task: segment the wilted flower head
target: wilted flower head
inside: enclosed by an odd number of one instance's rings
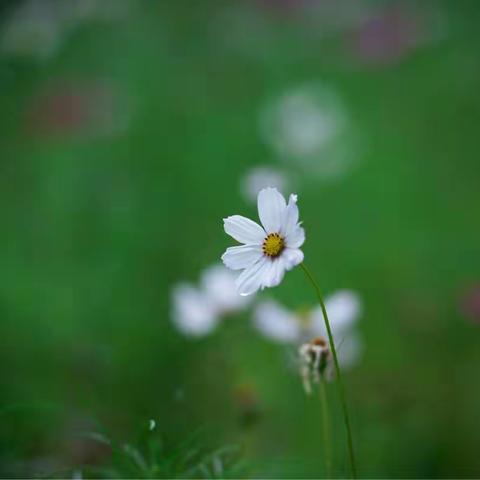
[[[231,216],[224,219],[224,226],[225,232],[244,245],[228,248],[222,256],[222,260],[227,267],[234,270],[243,270],[236,280],[237,291],[242,295],[250,295],[263,288],[276,286],[280,284],[286,271],[291,269],[303,261],[304,256],[300,248],[303,244],[305,239],[304,229],[300,226],[296,195],[291,194],[287,205],[284,197],[274,188],[267,188],[260,191],[258,198],[258,211],[262,226],[248,218],[238,215]]]
[[[213,265],[204,270],[199,287],[186,283],[181,283],[174,287],[172,294],[173,307],[172,312],[172,319],[178,329],[187,336],[201,337],[211,333],[216,327],[223,316],[227,314],[239,311],[247,305],[250,299],[240,296],[237,291],[235,283],[235,274],[221,265]]]
[[[328,342],[322,337],[317,337],[312,340],[301,345],[298,351],[300,359],[300,372],[305,390],[308,395],[312,392],[311,383],[317,383],[324,379],[329,379],[332,374],[332,354]]]
[[[285,344],[299,344],[316,337],[328,338],[322,311],[320,307],[298,312],[292,312],[273,300],[266,300],[259,303],[254,310],[254,325],[261,333],[271,340]],[[335,339],[340,363],[345,367],[353,366],[358,360],[361,352],[361,342],[353,327],[361,314],[361,303],[357,294],[349,290],[341,290],[327,297],[325,303],[333,335]]]
[[[243,178],[241,184],[241,190],[246,200],[251,201],[256,201],[259,192],[263,189],[268,187],[272,187],[276,188],[280,191],[285,191],[288,185],[288,180],[286,174],[278,169],[267,166],[258,166],[250,169]]]

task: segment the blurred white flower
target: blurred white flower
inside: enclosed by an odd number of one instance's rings
[[[285,191],[288,186],[288,180],[285,173],[275,168],[267,166],[259,166],[249,169],[242,179],[241,184],[241,190],[246,200],[253,202],[256,201],[259,192],[263,189],[269,187],[277,188],[280,192]]]
[[[214,311],[219,315],[240,311],[250,303],[250,298],[239,295],[235,283],[236,275],[222,265],[215,265],[207,268],[203,273],[201,280],[201,286],[205,296],[211,304]]]
[[[47,58],[55,53],[61,42],[62,37],[64,33],[64,28],[59,20],[57,8],[55,3],[51,1],[34,0],[30,0],[19,4],[19,5],[10,15],[5,22],[1,33],[0,44],[0,51],[4,54],[23,57],[31,57],[43,59]]]
[[[75,480],[82,480],[83,478],[82,470],[78,469],[75,469],[72,473],[72,479]]]
[[[36,58],[42,60],[49,58],[57,52],[66,36],[77,26],[87,21],[96,19],[101,20],[115,20],[125,17],[130,8],[131,0],[26,0],[18,4],[7,19],[0,35],[0,53],[12,56]]]
[[[302,323],[300,317],[291,312],[283,307],[278,303],[272,300],[265,300],[258,304],[254,311],[254,323],[257,329],[265,336],[280,343],[298,343],[302,337]]]
[[[219,319],[212,307],[212,304],[200,290],[189,284],[182,283],[173,288],[173,306],[172,319],[179,331],[188,336],[198,337],[206,335],[213,331],[218,323]]]
[[[337,94],[332,90],[320,84],[313,84],[297,88],[282,95],[261,112],[260,125],[266,143],[272,147],[279,156],[290,158],[299,159],[320,154],[325,146],[334,139],[339,137],[346,125],[347,119],[344,107]]]
[[[349,333],[352,327],[358,319],[361,313],[361,302],[358,295],[354,292],[349,290],[340,290],[329,296],[325,300],[325,304],[329,318],[333,335],[339,337],[338,341],[342,337]],[[311,311],[311,315],[313,335],[327,336],[327,332],[325,328],[325,324],[321,308],[318,306]]]
[[[291,194],[287,205],[284,197],[274,188],[267,188],[260,191],[258,198],[258,212],[263,227],[248,218],[238,215],[231,216],[224,219],[224,226],[225,232],[243,245],[228,248],[222,256],[222,260],[227,267],[234,270],[243,270],[236,280],[237,291],[242,295],[250,295],[263,288],[276,286],[280,284],[286,272],[303,261],[304,256],[300,248],[303,244],[305,239],[305,232],[298,222],[299,214],[296,195]]]
[[[251,299],[239,295],[235,283],[235,274],[222,265],[213,265],[204,270],[199,287],[186,283],[182,283],[174,287],[172,294],[173,307],[172,312],[172,320],[179,331],[188,336],[200,337],[211,333],[225,315],[240,311],[248,305]]]
[[[343,102],[334,90],[319,83],[309,83],[291,90],[266,105],[260,113],[260,132],[265,143],[270,146],[278,157],[287,163],[294,163],[296,169],[303,170],[309,174],[314,174],[323,180],[329,181],[341,178],[350,171],[358,157],[361,147],[358,135],[351,122]]]
[[[290,311],[273,300],[265,300],[257,305],[254,312],[254,324],[258,331],[271,340],[286,344],[300,344],[317,337],[328,339],[323,318],[323,314],[319,306],[311,310],[297,313]],[[341,290],[326,298],[325,303],[337,349],[340,363],[345,367],[353,366],[358,360],[361,354],[362,344],[354,328],[356,322],[362,313],[361,301],[355,292],[348,290]]]

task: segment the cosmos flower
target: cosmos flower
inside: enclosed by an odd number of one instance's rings
[[[224,219],[224,226],[225,232],[243,245],[228,248],[222,256],[222,260],[227,267],[234,270],[244,270],[235,281],[240,295],[250,295],[263,288],[276,286],[280,284],[286,271],[290,270],[303,261],[304,256],[300,248],[305,240],[305,233],[298,220],[299,214],[296,195],[291,194],[287,205],[284,197],[274,188],[267,188],[260,191],[258,195],[258,211],[262,226],[248,218],[238,215],[231,216]]]
[[[201,279],[201,288],[216,314],[223,315],[233,313],[240,311],[250,303],[250,299],[239,295],[235,283],[236,275],[221,264],[211,266],[204,270]]]
[[[269,104],[261,111],[260,122],[261,132],[266,143],[271,146],[278,156],[288,159],[303,160],[318,157],[331,142],[339,138],[344,131],[347,123],[347,118],[344,107],[337,94],[331,89],[317,83],[300,86],[288,91]]]
[[[199,337],[207,335],[214,330],[218,323],[219,319],[212,308],[211,304],[201,291],[192,285],[186,283],[182,283],[174,287],[172,295],[173,304],[172,319],[175,325],[179,331],[188,336]]]
[[[323,314],[320,307],[296,313],[292,312],[273,300],[265,300],[257,305],[254,312],[254,324],[258,331],[268,338],[279,343],[297,345],[309,341],[313,338],[328,338],[324,322]],[[349,290],[341,290],[327,297],[325,303],[328,314],[333,335],[335,339],[340,363],[345,367],[352,366],[358,361],[362,346],[361,342],[353,327],[361,314],[361,303],[357,294]]]
[[[356,128],[342,99],[334,89],[316,81],[294,87],[266,104],[261,110],[259,119],[260,133],[266,145],[272,149],[276,157],[286,164],[295,168],[295,172],[305,172],[327,182],[337,181],[346,176],[359,160],[363,142],[361,132]]]
[[[280,170],[269,166],[256,166],[247,171],[241,182],[241,190],[246,200],[253,202],[256,201],[259,191],[268,187],[272,187],[276,188],[280,191],[284,191],[288,185],[288,180],[286,174]]]
[[[188,283],[181,283],[175,286],[172,292],[173,307],[172,312],[172,320],[179,331],[188,336],[197,337],[205,336],[213,331],[224,316],[241,310],[248,305],[250,299],[240,296],[237,291],[235,283],[235,274],[227,269],[222,265],[214,265],[206,268],[202,275],[199,287]]]

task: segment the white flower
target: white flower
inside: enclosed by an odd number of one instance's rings
[[[239,295],[235,283],[236,275],[222,265],[213,265],[204,271],[201,278],[201,287],[204,294],[212,306],[217,315],[222,315],[228,313],[232,313],[242,310],[250,301],[250,299]]]
[[[200,337],[211,333],[226,314],[233,313],[241,310],[250,302],[250,298],[246,298],[239,295],[235,284],[235,274],[227,269],[222,265],[214,265],[209,267],[203,272],[199,288],[187,283],[181,283],[174,287],[172,294],[173,307],[172,312],[172,319],[177,328],[187,336]]]
[[[276,152],[281,157],[303,158],[318,155],[333,139],[338,138],[345,128],[346,124],[346,115],[342,103],[334,91],[320,84],[310,84],[291,90],[266,107],[262,112],[260,119],[261,130],[265,140]]]
[[[299,214],[297,204],[297,195],[291,194],[287,205],[283,196],[274,188],[267,188],[260,191],[258,197],[258,212],[263,227],[248,218],[237,215],[231,216],[224,219],[224,226],[225,232],[244,245],[229,247],[222,256],[222,260],[227,267],[234,270],[243,270],[236,280],[238,291],[241,295],[250,295],[262,288],[278,286],[283,279],[285,271],[290,270],[303,261],[304,256],[300,248],[303,244],[305,239],[305,232],[298,222]]]
[[[357,163],[363,142],[349,115],[344,103],[335,90],[318,82],[310,82],[287,91],[266,105],[260,112],[260,132],[264,141],[281,160],[295,165],[296,171],[302,169],[326,182],[338,181],[347,175]]]
[[[219,319],[212,307],[212,305],[201,291],[189,284],[183,283],[173,288],[173,307],[172,318],[177,328],[183,333],[188,336],[200,337],[208,334],[213,331],[217,324]]]
[[[241,188],[243,194],[246,200],[251,201],[256,201],[258,194],[263,188],[272,187],[276,188],[280,191],[284,191],[288,185],[288,180],[285,174],[280,170],[267,166],[257,166],[249,170],[242,179]]]
[[[264,336],[280,343],[296,343],[300,341],[302,337],[302,326],[300,318],[293,313],[289,311],[273,300],[265,300],[257,305],[254,311],[254,323],[256,327]]]
[[[258,304],[254,312],[254,326],[266,337],[277,342],[287,344],[299,344],[318,337],[328,340],[322,312],[319,306],[311,310],[298,313],[292,312],[272,300],[266,300]],[[325,304],[339,358],[339,362],[345,367],[353,366],[359,359],[362,348],[361,341],[354,330],[354,326],[361,314],[361,301],[355,292],[347,290],[341,290],[326,298]]]
[[[358,296],[355,292],[348,290],[339,290],[325,299],[325,305],[334,337],[339,337],[336,341],[341,341],[342,337],[348,334],[354,324],[361,314],[361,302]],[[311,313],[312,319],[312,323],[311,327],[315,335],[327,337],[323,313],[319,305]]]

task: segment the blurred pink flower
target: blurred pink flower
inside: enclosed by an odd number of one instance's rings
[[[418,17],[408,12],[396,8],[392,8],[367,18],[363,23],[355,32],[353,38],[353,48],[357,56],[366,63],[377,64],[389,64],[400,60],[414,49],[418,44],[421,37],[421,25]]]
[[[311,6],[317,4],[319,0],[256,0],[260,5],[265,6],[271,9],[274,9],[281,12],[284,11],[288,12],[289,11],[296,10]]]
[[[476,284],[471,286],[462,297],[460,303],[460,308],[463,314],[467,317],[474,323],[480,324],[480,284]]]
[[[49,85],[33,99],[27,114],[27,127],[35,134],[42,137],[80,135],[99,136],[116,132],[125,125],[125,110],[119,105],[118,96],[109,84],[94,80],[87,80],[85,81],[62,81]]]

